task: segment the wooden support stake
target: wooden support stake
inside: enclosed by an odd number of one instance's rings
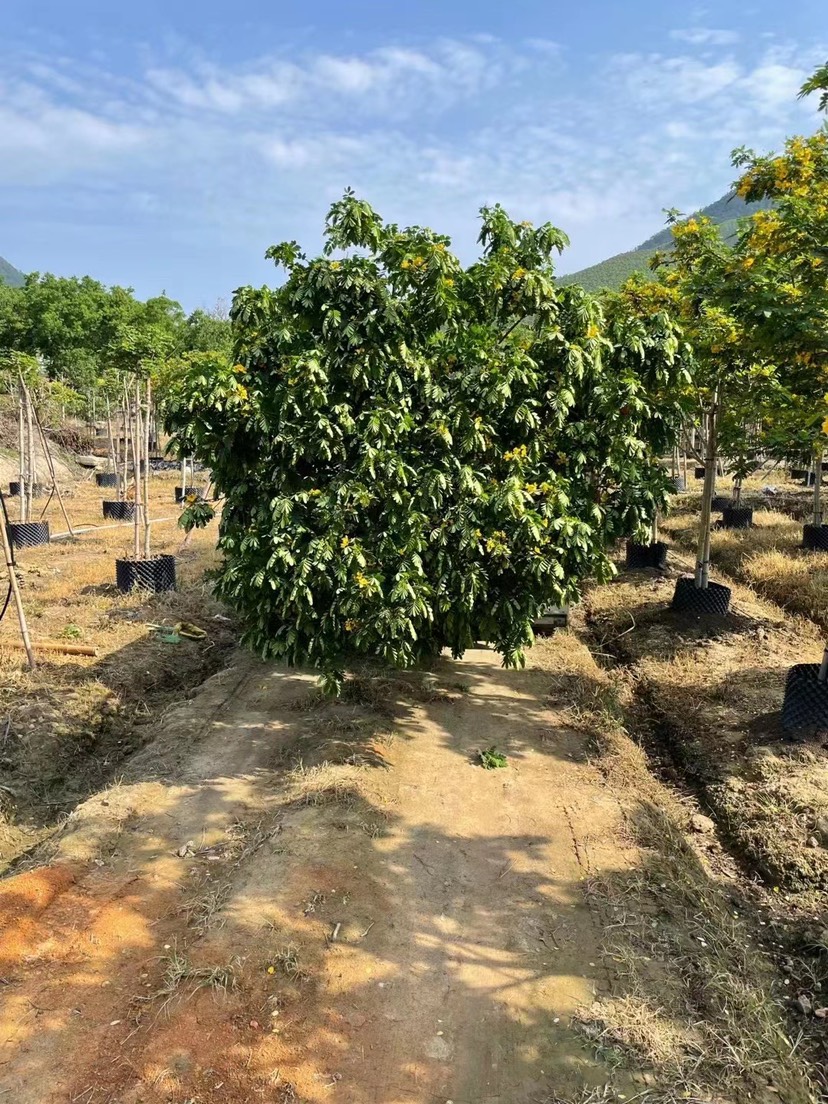
[[[90,656],[94,657],[98,655],[98,648],[94,646],[66,644],[55,642],[38,642],[33,645],[34,650],[68,655],[85,656]],[[18,642],[0,640],[0,648],[10,648],[16,650],[23,649],[24,645]]]
[[[66,509],[62,494],[59,487],[56,472],[50,447],[41,423],[37,410],[35,408],[34,415],[37,426],[46,462],[53,484],[54,492],[57,496],[60,508],[69,533],[74,536],[73,528]]]
[[[23,648],[26,652],[29,669],[34,669],[36,664],[30,640],[27,622],[18,583],[7,527],[5,523],[5,510],[3,510],[3,517],[0,521],[0,536],[9,577],[9,582],[14,600],[21,634]]]

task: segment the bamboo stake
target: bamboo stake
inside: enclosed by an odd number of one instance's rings
[[[47,466],[52,480],[54,491],[57,497],[61,511],[69,533],[74,536],[73,530],[58,482],[50,447],[41,423],[37,410],[35,408],[34,415],[37,426]]]
[[[90,656],[94,657],[98,655],[98,650],[97,646],[63,644],[59,642],[45,642],[38,642],[33,645],[34,650],[68,655],[85,656]],[[0,648],[23,649],[26,645],[13,641],[0,640]]]
[[[36,664],[30,640],[27,622],[20,592],[7,528],[5,522],[5,510],[3,510],[4,517],[0,526],[0,534],[13,597],[18,618],[23,647],[26,653],[29,669],[34,669]]]

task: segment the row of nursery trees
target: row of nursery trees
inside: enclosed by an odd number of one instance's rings
[[[585,580],[612,576],[611,551],[621,537],[649,541],[657,512],[666,506],[670,482],[661,461],[691,429],[703,429],[706,470],[702,535],[693,590],[708,588],[709,523],[717,457],[726,456],[738,482],[763,457],[821,461],[825,432],[828,187],[828,135],[823,129],[809,139],[793,138],[778,157],[737,153],[739,195],[772,203],[744,222],[735,242],[727,246],[705,219],[674,220],[674,247],[659,263],[653,280],[639,278],[601,297],[555,282],[553,258],[567,243],[559,229],[511,220],[500,206],[483,208],[479,260],[465,268],[451,251],[449,238],[424,227],[389,224],[349,190],[328,212],[323,255],[310,258],[292,241],[267,251],[287,275],[278,288],[242,288],[233,300],[234,355],[204,357],[172,383],[166,404],[167,424],[183,450],[209,465],[225,498],[219,541],[223,557],[217,592],[242,616],[247,642],[263,654],[318,667],[334,689],[348,666],[365,659],[409,667],[447,647],[457,656],[479,639],[494,643],[507,665],[521,665],[533,622],[546,608],[570,603]],[[802,92],[828,88],[828,66]],[[821,525],[817,488],[814,521]]]
[[[100,423],[106,418],[107,405],[113,409],[122,405],[124,387],[133,375],[165,377],[165,366],[177,364],[178,359],[206,352],[229,356],[231,347],[231,328],[226,309],[219,303],[212,311],[196,310],[187,316],[178,302],[162,295],[142,301],[128,288],[108,287],[91,278],[61,277],[32,273],[20,288],[0,283],[0,362],[8,389],[15,394],[21,365],[30,377],[30,386],[36,388],[39,408],[50,425],[72,417]]]

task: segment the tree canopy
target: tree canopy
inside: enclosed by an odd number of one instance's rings
[[[640,532],[664,500],[667,480],[655,458],[674,433],[669,407],[658,400],[681,371],[678,334],[666,312],[642,311],[631,295],[615,297],[605,308],[580,288],[555,285],[553,257],[567,239],[554,226],[513,222],[499,206],[482,209],[481,258],[465,269],[451,251],[449,238],[425,228],[386,224],[367,203],[348,192],[328,212],[324,255],[309,259],[293,241],[267,251],[288,273],[281,288],[241,289],[234,299],[235,365],[206,354],[194,357],[167,397],[166,420],[181,449],[209,465],[225,498],[218,543],[223,556],[217,592],[243,616],[246,641],[265,655],[318,666],[335,685],[347,664],[365,657],[407,667],[447,647],[458,656],[476,640],[491,640],[509,665],[519,664],[539,612],[574,599],[583,578],[610,576],[609,549],[619,536]]]

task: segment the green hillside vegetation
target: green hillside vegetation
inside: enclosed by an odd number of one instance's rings
[[[4,258],[0,257],[0,282],[14,287],[18,287],[22,286],[25,280],[24,274],[15,268],[8,262]]]
[[[666,226],[633,250],[620,253],[600,263],[561,277],[561,282],[566,284],[577,283],[590,291],[618,288],[625,280],[635,273],[650,275],[649,261],[657,251],[669,249],[672,243],[671,227]],[[729,241],[735,238],[740,219],[755,211],[771,205],[765,200],[749,204],[733,193],[727,194],[694,214],[707,217],[719,225],[722,236]]]

